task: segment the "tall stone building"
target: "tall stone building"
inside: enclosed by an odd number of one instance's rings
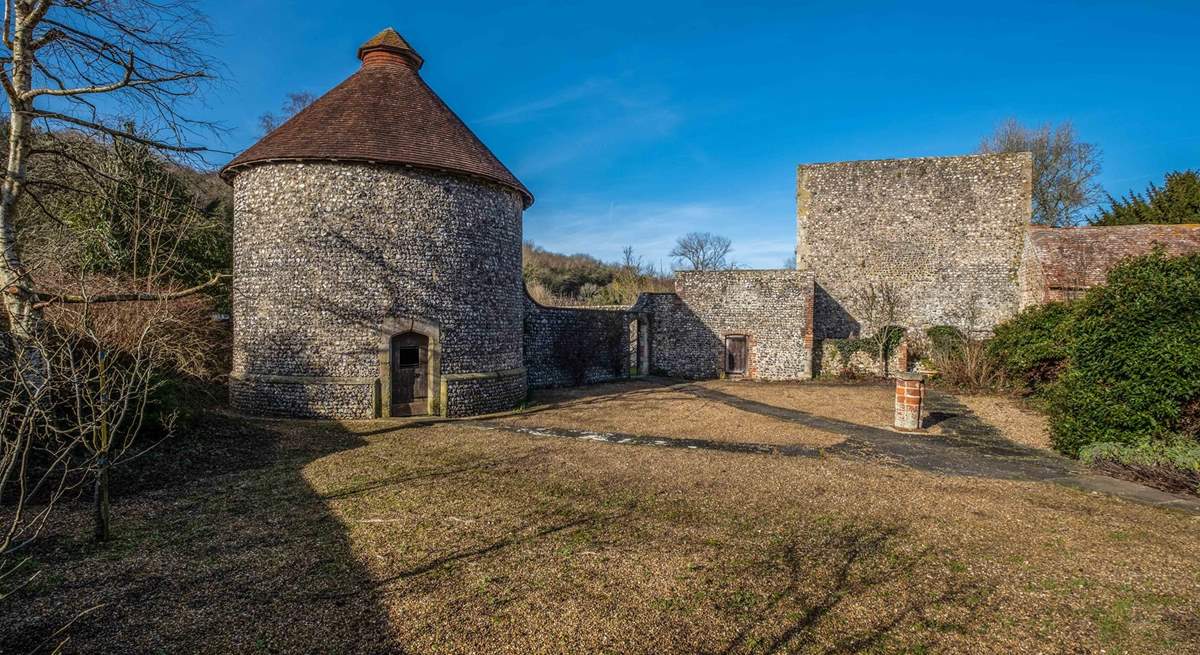
[[[899,305],[892,323],[914,328],[971,323],[983,332],[1016,313],[1018,306],[1017,278],[1024,235],[1031,218],[1032,155],[1025,153],[842,162],[800,165],[797,176],[797,267],[814,273],[816,338],[838,338],[872,332],[880,326],[867,325],[863,294],[869,285],[892,287],[898,294]]]
[[[522,213],[533,201],[532,195],[424,82],[419,73],[424,59],[398,34],[389,28],[359,48],[360,70],[233,160],[221,173],[234,186],[233,359],[230,400],[235,408],[254,413],[299,416],[360,417],[434,413],[461,415],[511,408],[526,396],[526,374],[522,363],[523,293],[521,259]]]

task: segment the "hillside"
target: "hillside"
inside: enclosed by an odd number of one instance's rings
[[[624,262],[608,263],[586,254],[567,255],[551,252],[527,240],[523,245],[523,275],[530,294],[537,302],[549,305],[600,305],[633,304],[640,292],[673,291],[673,282],[670,276],[642,263],[641,258],[634,255],[631,248],[626,248]]]

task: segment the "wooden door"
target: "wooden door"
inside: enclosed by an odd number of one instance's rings
[[[392,338],[390,355],[391,363],[391,415],[396,416],[428,414],[428,337],[414,333],[403,333]]]
[[[747,353],[747,340],[745,336],[729,336],[725,338],[725,373],[732,375],[744,375],[746,371]]]

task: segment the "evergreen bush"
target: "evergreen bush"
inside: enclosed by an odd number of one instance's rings
[[[1200,254],[1169,258],[1160,250],[1119,265],[1109,273],[1106,285],[1092,289],[1071,307],[1065,347],[1068,364],[1056,383],[1046,389],[1054,445],[1062,452],[1077,456],[1084,447],[1101,442],[1131,446],[1174,443],[1181,438],[1195,441],[1190,414],[1200,396]]]
[[[993,337],[988,343],[988,352],[1000,365],[1011,382],[1022,382],[1030,389],[1037,390],[1054,381],[1061,373],[1066,363],[1071,330],[1067,323],[1071,315],[1071,306],[1063,302],[1054,302],[1029,308],[995,328]]]

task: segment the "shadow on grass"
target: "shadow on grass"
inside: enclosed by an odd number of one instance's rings
[[[868,651],[894,638],[895,629],[909,622],[931,623],[930,612],[953,605],[958,624],[977,619],[986,596],[978,586],[960,581],[953,575],[938,576],[936,581],[925,573],[929,564],[929,548],[907,553],[894,543],[901,532],[894,528],[847,526],[822,534],[800,535],[776,548],[762,564],[764,576],[777,580],[780,589],[751,611],[738,633],[718,652],[722,655],[743,652],[782,653],[792,652],[853,653]],[[842,622],[827,628],[822,622],[844,605],[873,602],[880,605],[871,612],[858,611],[849,626]],[[952,620],[939,626],[944,630],[954,630],[960,627]]]
[[[940,393],[930,393],[927,399],[930,411],[941,414],[942,433],[908,434],[821,416],[807,412],[760,402],[701,385],[688,385],[675,388],[694,397],[716,402],[745,411],[845,436],[846,441],[827,450],[832,453],[862,458],[882,457],[891,462],[919,470],[946,474],[1024,480],[1050,480],[1064,477],[1078,469],[1072,462],[1056,455],[1009,441],[994,427],[982,421],[952,396]]]
[[[339,599],[374,593],[390,593],[389,587],[404,580],[451,568],[461,563],[481,559],[509,548],[524,545],[574,529],[581,528],[600,530],[610,526],[616,521],[628,515],[624,512],[613,514],[588,513],[572,518],[561,518],[553,525],[534,528],[538,523],[533,523],[509,535],[479,547],[459,550],[445,555],[438,556],[394,574],[376,581],[370,587],[314,595],[316,599]]]
[[[306,464],[322,457],[364,445],[364,439],[329,423],[316,438],[297,437],[282,424],[246,421],[216,414],[131,464],[113,484],[119,494],[114,502],[115,540],[100,546],[89,542],[87,503],[61,507],[44,538],[28,553],[41,574],[35,583],[0,602],[0,652],[29,652],[82,611],[99,606],[69,627],[67,652],[403,652],[393,639],[386,610],[370,590],[377,584],[355,557],[345,529],[302,475]],[[311,603],[312,593],[349,587],[367,590],[352,603]]]
[[[520,411],[519,415],[530,415],[558,409],[588,407],[616,401],[637,401],[671,390],[669,385],[676,384],[679,380],[651,377],[615,380],[576,387],[538,389],[533,391],[534,403]]]

